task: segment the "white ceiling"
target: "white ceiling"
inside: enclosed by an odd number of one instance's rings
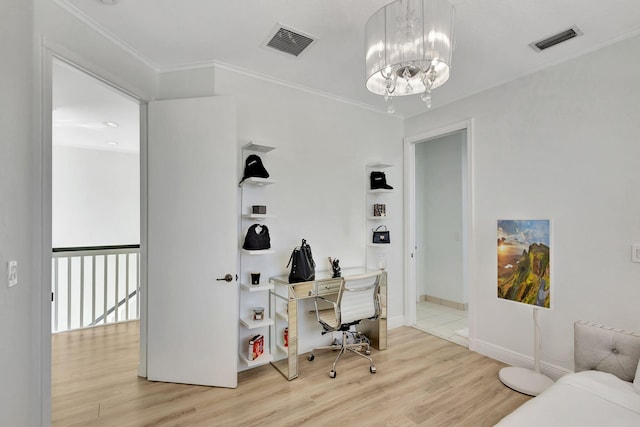
[[[99,0],[56,0],[112,38],[159,71],[210,63],[222,63],[232,67],[345,99],[385,112],[385,104],[381,97],[368,93],[364,84],[364,28],[368,17],[391,0],[122,0],[110,6]],[[434,108],[628,37],[640,33],[640,0],[452,0],[456,8],[455,30],[456,40],[451,78],[445,85],[435,90],[433,96]],[[278,23],[317,37],[317,42],[297,60],[261,46]],[[575,24],[584,32],[583,36],[538,53],[529,48],[529,44],[568,28]],[[406,117],[418,114],[426,109],[417,96],[396,98],[397,114]]]
[[[56,146],[68,146],[89,149],[126,152],[139,152],[140,129],[139,103],[97,79],[59,60],[54,60],[52,74],[52,105],[53,109],[52,120],[52,143]]]

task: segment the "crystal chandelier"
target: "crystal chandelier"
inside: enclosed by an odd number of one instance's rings
[[[420,94],[427,107],[431,108],[431,91],[445,83],[449,79],[453,46],[453,21],[454,13],[453,6],[446,0],[398,0],[378,10],[368,21],[365,28],[366,86],[370,92],[384,96],[389,114],[395,112],[392,97]]]

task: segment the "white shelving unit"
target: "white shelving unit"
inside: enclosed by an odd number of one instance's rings
[[[386,268],[386,250],[394,243],[385,243],[377,244],[372,242],[373,234],[373,230],[380,226],[385,225],[389,218],[389,213],[394,214],[392,212],[388,212],[389,204],[388,196],[396,191],[395,189],[371,189],[370,180],[371,171],[385,171],[394,166],[393,164],[382,162],[374,162],[366,165],[365,170],[366,186],[367,190],[366,195],[366,222],[367,231],[365,234],[367,239],[366,244],[367,249],[366,262],[368,268]],[[385,204],[385,216],[373,216],[373,204]],[[392,236],[399,235],[399,231],[395,233],[387,226]],[[391,182],[387,184],[393,185]],[[392,237],[391,242],[394,241]]]
[[[273,249],[257,250],[248,250],[240,248],[240,318],[239,357],[244,367],[251,368],[269,363],[274,359],[270,353],[269,336],[269,327],[274,324],[273,314],[269,312],[269,292],[274,289],[274,285],[268,282],[267,274],[261,274],[259,284],[250,284],[250,274],[259,268],[262,258],[275,253]],[[265,196],[266,187],[277,183],[271,178],[258,178],[252,177],[244,180],[239,184],[241,193],[240,199],[241,233],[240,245],[244,241],[245,233],[251,224],[257,222],[264,225],[269,218],[273,218],[273,214],[255,214],[251,212],[251,205],[265,203],[259,203]],[[251,142],[242,147],[242,165],[249,154],[259,154],[265,164],[265,154],[272,151],[276,148]],[[264,337],[264,353],[255,360],[248,360],[248,345],[250,338],[261,333]],[[260,320],[254,320],[250,311],[255,307],[260,307],[264,309],[264,318]]]

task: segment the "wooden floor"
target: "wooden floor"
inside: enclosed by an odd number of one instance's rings
[[[300,378],[287,382],[273,367],[268,365],[240,373],[238,388],[229,389],[151,382],[137,377],[138,349],[138,322],[121,324],[54,335],[52,339],[52,416],[54,426],[287,426],[491,426],[530,398],[504,387],[498,380],[498,370],[505,365],[454,344],[408,327],[390,330],[387,351],[372,351],[377,374],[370,374],[368,362],[354,355],[346,355],[339,363],[335,380],[327,376],[335,353],[329,352],[318,353],[312,363],[302,355],[300,359]]]

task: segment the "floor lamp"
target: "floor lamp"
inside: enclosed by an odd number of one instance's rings
[[[553,384],[553,380],[540,372],[540,352],[541,342],[540,331],[538,321],[538,314],[539,308],[534,306],[533,309],[534,335],[534,370],[518,367],[508,367],[502,368],[499,372],[499,380],[508,387],[521,393],[532,396],[536,396]]]

